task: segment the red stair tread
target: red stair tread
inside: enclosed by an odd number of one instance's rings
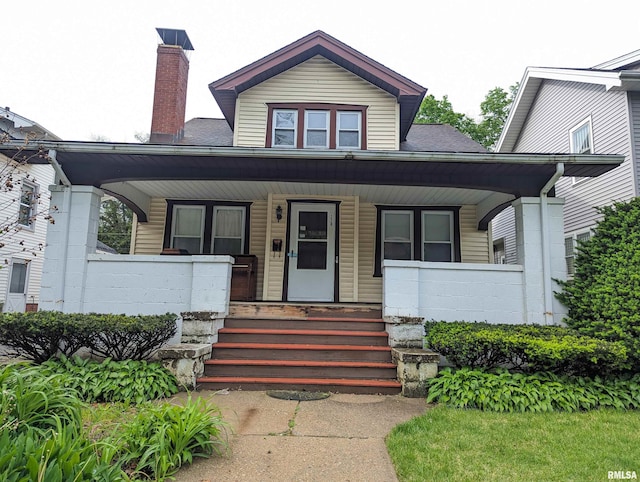
[[[340,345],[328,345],[306,344],[279,344],[257,343],[242,343],[220,342],[213,345],[213,349],[220,348],[260,349],[283,350],[298,350],[302,349],[311,350],[334,350],[357,351],[391,351],[390,346],[378,346]]]
[[[351,379],[325,379],[303,378],[272,378],[250,377],[202,377],[197,380],[198,383],[254,383],[287,384],[329,385],[352,386],[385,387],[398,388],[402,386],[399,382],[392,380]]]
[[[266,329],[244,328],[220,328],[217,333],[228,334],[262,334],[285,335],[319,335],[342,336],[367,336],[388,337],[387,332],[361,331],[327,330],[290,329]]]
[[[216,365],[247,365],[258,366],[267,365],[315,367],[357,367],[380,368],[396,368],[396,364],[381,362],[368,362],[346,361],[342,362],[336,361],[323,361],[301,360],[245,360],[223,359],[213,359],[205,361],[205,364]]]

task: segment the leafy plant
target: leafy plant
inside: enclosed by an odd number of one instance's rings
[[[181,465],[192,462],[195,457],[206,457],[215,453],[220,454],[226,450],[227,444],[224,437],[226,426],[222,419],[219,409],[209,404],[203,399],[199,398],[194,401],[190,397],[184,406],[174,405],[167,403],[157,405],[149,404],[139,411],[137,417],[125,427],[122,434],[115,443],[120,449],[122,465],[129,468],[134,476],[142,475],[161,480],[177,471]]]
[[[492,372],[463,368],[455,371],[447,368],[441,371],[438,377],[429,380],[427,403],[436,402],[456,408],[474,408],[482,410],[504,412],[541,412],[564,411],[569,412],[604,408],[623,409],[640,409],[640,375],[610,379],[561,376],[547,372],[531,374],[513,373],[503,370]]]
[[[151,363],[141,360],[116,361],[108,359],[101,362],[76,357],[70,358],[62,357],[58,360],[50,360],[44,363],[41,368],[43,373],[66,374],[65,385],[78,392],[80,398],[87,402],[123,402],[139,404],[146,401],[169,396],[174,394],[178,391],[176,378],[158,363]]]
[[[579,245],[575,263],[575,273],[572,279],[561,284],[562,290],[557,296],[568,308],[567,325],[586,335],[612,341],[621,341],[625,343],[637,369],[640,369],[640,281],[640,198],[635,198],[626,203],[617,203],[597,209],[604,217],[597,225],[593,236],[587,241]]]
[[[620,342],[611,342],[579,334],[574,330],[558,326],[516,325],[461,322],[427,322],[425,328],[427,345],[444,356],[456,366],[481,367],[487,369],[503,367],[530,373],[545,371],[568,374],[583,375],[605,374],[623,371],[629,367],[626,347]]]

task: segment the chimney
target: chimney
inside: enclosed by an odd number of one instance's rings
[[[153,108],[150,138],[149,143],[175,143],[181,140],[184,134],[185,115],[189,61],[184,50],[194,50],[185,30],[164,29],[156,28],[163,42],[157,48],[157,61]]]

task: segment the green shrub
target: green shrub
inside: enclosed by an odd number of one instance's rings
[[[87,325],[84,331],[87,335],[84,341],[84,346],[88,347],[93,353],[106,358],[111,358],[115,360],[141,360],[146,358],[159,347],[173,337],[177,330],[175,314],[169,313],[162,315],[140,315],[136,316],[101,314],[90,314],[85,316]]]
[[[481,367],[486,369],[505,367],[530,373],[542,371],[549,371],[562,374],[591,375],[620,372],[628,368],[627,351],[622,342],[611,342],[579,334],[573,330],[559,326],[517,325],[459,322],[427,322],[425,326],[426,338],[426,345],[446,357],[449,362],[459,367]]]
[[[59,354],[70,356],[82,347],[87,347],[94,353],[100,356],[117,360],[139,360],[147,358],[150,354],[174,336],[177,330],[175,314],[134,316],[101,314],[73,314],[45,311],[24,313],[0,313],[0,344],[9,346],[19,355],[36,362],[41,363]]]
[[[473,408],[483,410],[505,412],[540,412],[563,411],[569,412],[604,408],[625,409],[640,409],[640,375],[610,379],[561,376],[547,372],[533,374],[511,373],[505,370],[490,372],[465,368],[454,371],[448,368],[441,371],[438,377],[429,380],[427,403],[436,402],[458,408]]]
[[[146,401],[173,395],[178,391],[176,378],[158,363],[151,363],[141,360],[115,361],[107,359],[102,362],[98,362],[91,360],[84,360],[76,356],[72,358],[61,357],[57,360],[53,359],[44,363],[41,368],[43,373],[48,373],[66,375],[65,382],[66,386],[76,391],[81,399],[87,402],[125,402],[138,404]]]
[[[121,436],[113,443],[120,448],[121,457],[120,462],[125,467],[131,467],[132,476],[140,476],[161,480],[177,471],[181,465],[192,462],[195,457],[206,457],[212,454],[224,452],[228,446],[225,438],[226,426],[222,419],[219,409],[209,404],[203,399],[199,398],[193,401],[190,397],[184,406],[174,405],[167,403],[158,405],[148,404],[141,409],[135,419],[124,427]]]
[[[627,346],[636,368],[640,367],[640,199],[636,198],[626,203],[619,203],[598,209],[604,218],[598,223],[592,238],[579,246],[575,262],[575,273],[573,279],[561,284],[562,292],[556,295],[568,308],[567,325],[586,335],[613,341],[623,341]]]

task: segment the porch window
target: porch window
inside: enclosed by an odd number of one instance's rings
[[[377,206],[378,214],[374,274],[377,278],[382,275],[382,259],[430,261],[435,262],[460,262],[459,207],[411,207]]]
[[[243,253],[245,225],[244,227],[245,207],[227,206],[215,206],[213,215],[212,254],[239,254]]]
[[[18,220],[18,224],[23,227],[33,228],[33,225],[36,213],[37,186],[36,185],[23,180],[21,187]]]
[[[329,111],[314,111],[306,110],[305,114],[304,133],[305,131],[304,142],[304,148],[328,148],[329,144]]]
[[[185,250],[189,254],[227,254],[232,255],[247,254],[249,250],[250,203],[242,202],[198,200],[167,200],[167,210],[163,248],[173,248]]]
[[[297,127],[298,123],[297,118],[297,110],[273,110],[273,126],[272,141],[274,147],[297,147]]]
[[[174,206],[173,213],[173,221],[171,233],[171,248],[184,249],[190,254],[197,254],[202,253],[205,210],[204,206]]]

